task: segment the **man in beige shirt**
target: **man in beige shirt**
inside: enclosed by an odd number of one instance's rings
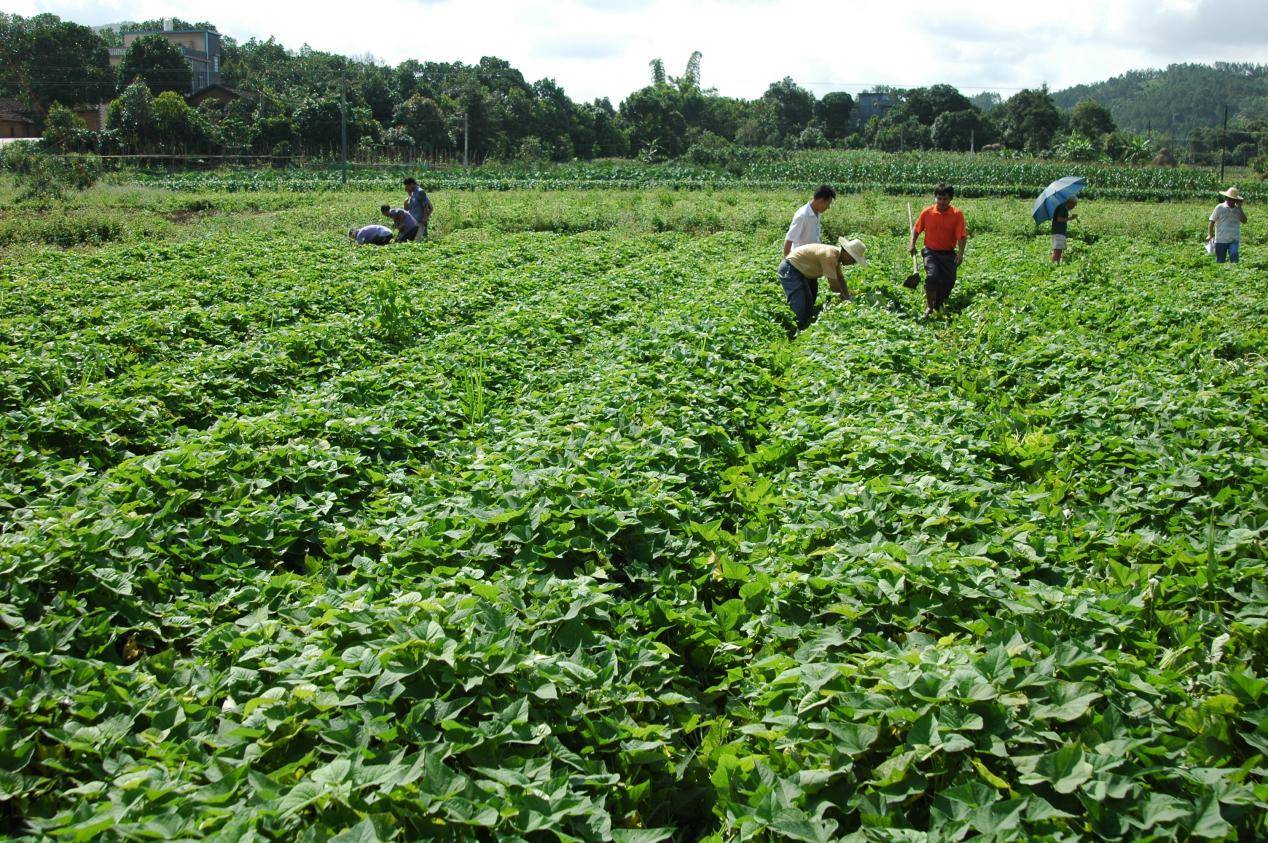
[[[814,318],[819,278],[826,277],[832,290],[846,300],[851,298],[841,267],[865,264],[865,246],[861,240],[840,238],[837,245],[811,243],[794,248],[781,262],[777,272],[788,302],[796,317],[798,330],[805,329]]]

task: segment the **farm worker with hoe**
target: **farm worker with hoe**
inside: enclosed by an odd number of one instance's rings
[[[786,236],[783,248],[783,257],[788,257],[791,251],[803,245],[821,242],[820,215],[830,207],[836,196],[835,190],[831,186],[821,185],[814,194],[812,200],[798,210],[795,214]]]
[[[1239,263],[1240,226],[1247,221],[1247,216],[1242,208],[1243,200],[1237,187],[1232,187],[1219,194],[1225,201],[1216,206],[1209,218],[1208,224],[1207,241],[1214,240],[1214,251],[1217,262],[1222,263],[1227,260],[1233,263]]]
[[[795,248],[781,261],[777,272],[788,302],[796,317],[798,331],[806,328],[814,318],[819,278],[826,277],[832,290],[840,295],[843,300],[850,300],[850,295],[841,267],[852,265],[865,265],[865,245],[858,239],[849,240],[843,237],[839,239],[837,246],[812,242]]]
[[[908,254],[917,255],[916,242],[919,235],[924,232],[925,240],[922,252],[926,272],[925,287],[926,304],[925,317],[930,316],[945,304],[955,283],[958,267],[962,262],[967,241],[967,231],[963,213],[950,204],[955,192],[947,183],[940,183],[935,190],[935,204],[923,209],[912,228]]]
[[[349,229],[348,237],[360,245],[368,244],[379,245],[386,245],[392,241],[392,231],[388,227],[377,224],[371,224],[358,229]]]
[[[401,209],[393,209],[387,204],[381,206],[381,213],[393,220],[394,225],[398,231],[396,242],[415,241],[419,232],[419,226],[416,220],[408,211]]]
[[[1051,261],[1057,263],[1061,262],[1064,251],[1066,247],[1068,221],[1078,216],[1070,212],[1078,203],[1077,197],[1071,196],[1062,204],[1057,206],[1053,213],[1052,224],[1052,252]]]
[[[433,211],[433,207],[425,192],[413,177],[408,177],[403,180],[407,193],[405,208],[418,223],[420,228],[419,237],[426,238],[428,234],[428,221]]]

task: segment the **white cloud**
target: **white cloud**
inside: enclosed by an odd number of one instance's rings
[[[214,6],[182,0],[9,0],[10,11],[25,15],[48,12],[89,25],[174,15],[190,20],[211,19],[223,33],[239,39],[274,37],[290,49],[302,46],[354,56],[371,54],[392,65],[406,59],[474,62],[487,55],[506,59],[530,80],[553,77],[575,101],[607,96],[615,103],[649,80],[648,61],[659,56],[672,76],[681,72],[692,50],[703,52],[703,83],[728,96],[757,97],[772,82],[788,75],[820,95],[834,89],[856,90],[876,84],[912,86],[947,82],[971,93],[987,88],[1004,93],[1045,83],[1054,89],[1180,61],[1268,61],[1268,14],[1263,14],[1264,0],[1070,0],[1060,3],[1026,3],[1015,0],[964,0],[951,6],[858,0],[848,4],[823,0],[486,0],[377,0],[371,4],[328,6],[282,0],[222,0]]]

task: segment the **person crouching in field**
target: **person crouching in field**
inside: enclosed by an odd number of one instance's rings
[[[832,290],[844,300],[851,298],[841,267],[852,265],[865,265],[865,246],[861,240],[840,238],[836,246],[819,243],[811,243],[792,249],[779,265],[777,273],[789,304],[796,317],[798,331],[806,328],[814,319],[819,277],[826,277]]]
[[[1078,217],[1070,211],[1078,204],[1077,198],[1072,196],[1054,210],[1052,221],[1052,262],[1061,262],[1067,239],[1067,228],[1069,220]]]
[[[419,233],[419,226],[416,220],[408,211],[401,209],[394,209],[387,205],[382,205],[380,210],[383,215],[391,218],[398,232],[396,242],[415,241]]]
[[[945,304],[955,284],[958,267],[962,262],[967,241],[967,231],[963,213],[950,204],[955,192],[947,183],[940,183],[935,190],[935,204],[922,210],[911,231],[909,253],[913,256],[917,254],[916,241],[921,232],[926,236],[922,252],[926,274],[925,285],[926,305],[925,316],[930,316]]]
[[[1208,241],[1214,240],[1214,253],[1218,263],[1226,262],[1239,263],[1240,226],[1248,220],[1242,206],[1243,200],[1237,187],[1232,187],[1219,194],[1224,200],[1214,209],[1209,218],[1207,237]]]
[[[348,230],[348,237],[359,245],[369,244],[382,246],[392,242],[392,231],[388,227],[377,224],[370,224],[359,229],[353,228]]]

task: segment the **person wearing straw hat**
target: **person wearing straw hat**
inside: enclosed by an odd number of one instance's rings
[[[819,278],[826,277],[832,290],[844,300],[851,298],[841,267],[852,265],[866,265],[865,246],[861,240],[841,237],[835,246],[829,244],[811,243],[792,249],[779,265],[777,272],[787,300],[796,317],[798,331],[806,328],[814,319]]]
[[[1226,262],[1239,263],[1240,226],[1247,221],[1247,216],[1242,208],[1243,200],[1237,187],[1233,186],[1219,194],[1224,200],[1214,209],[1209,218],[1207,237],[1208,242],[1214,240],[1214,252],[1218,263]]]

